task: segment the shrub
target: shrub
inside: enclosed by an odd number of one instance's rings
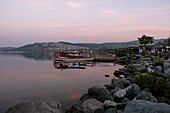
[[[143,49],[141,53],[142,56],[145,56],[147,54],[146,50]]]
[[[168,84],[165,82],[165,78],[161,77],[158,77],[156,76],[152,73],[145,73],[145,75],[141,75],[140,73],[140,75],[136,77],[136,82],[140,87],[142,89],[147,88],[151,89],[152,94],[157,97],[159,97],[163,96],[167,99],[166,100],[168,104],[170,101],[170,84]]]
[[[155,60],[155,57],[151,56],[150,58],[152,62]]]
[[[154,66],[163,66],[163,60],[161,59],[156,59],[158,60],[154,60],[153,63]]]

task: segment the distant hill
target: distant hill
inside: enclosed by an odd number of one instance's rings
[[[11,50],[16,48],[14,47],[2,47],[1,46],[0,51],[7,50]]]
[[[117,42],[111,43],[113,42],[103,43],[99,43],[101,44],[95,43],[78,43],[62,42],[46,42],[30,44],[20,47],[16,48],[9,47],[7,48],[0,48],[1,51],[1,49],[4,50],[9,50],[11,49],[17,51],[52,51],[69,50],[78,50],[82,49],[97,48],[105,47],[110,48],[128,47],[133,46],[137,46],[139,45],[139,41],[137,40],[133,40],[135,41],[123,42]],[[154,43],[166,41],[164,40],[168,40],[166,39],[157,39],[159,40],[154,40]]]
[[[103,47],[114,48],[125,47],[134,46],[138,46],[139,45],[139,41],[137,40],[133,40],[135,41],[123,42],[118,42],[110,43],[112,42],[98,44],[96,43],[76,43],[62,42],[57,42],[59,43],[73,45],[85,47],[92,48],[98,48]],[[166,41],[164,40],[168,40],[166,39],[157,39],[159,40],[154,40],[154,43]]]
[[[75,45],[71,45],[71,42],[70,44],[66,43],[49,42],[45,42],[41,43],[38,43],[30,44],[17,48],[12,50],[21,51],[52,51],[56,50],[54,51],[67,50],[73,50],[84,49],[88,49],[87,47],[83,47]]]

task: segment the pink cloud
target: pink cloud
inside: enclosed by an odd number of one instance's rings
[[[67,5],[72,8],[78,8],[82,7],[82,5],[74,2],[66,2]]]
[[[113,15],[118,14],[118,11],[117,10],[113,10],[105,9],[101,12],[105,12],[104,13]]]
[[[87,24],[31,24],[27,23],[29,24],[25,23],[10,23],[2,22],[4,23],[0,23],[2,25],[8,27],[12,26],[23,27],[39,28],[61,28],[66,27],[64,28],[69,27],[78,27],[86,25]]]
[[[138,27],[134,28],[134,30],[139,31],[160,31],[158,32],[163,31],[170,31],[170,28],[162,28],[154,26],[146,26],[142,27]]]
[[[6,35],[6,32],[0,32],[0,35]]]
[[[43,1],[45,2],[39,2],[33,1],[35,2],[31,1],[27,0],[28,1],[18,1],[19,4],[20,2],[20,4],[25,6],[26,7],[33,9],[31,10],[38,12],[36,11],[41,11],[42,9],[49,10],[55,10],[59,9],[51,5],[51,2],[48,0]]]
[[[40,27],[49,28],[53,28],[62,27],[60,28],[67,27],[78,27],[83,25],[81,24],[70,24],[62,25],[58,24],[57,26],[57,24],[55,25],[45,24],[47,25],[40,25]]]

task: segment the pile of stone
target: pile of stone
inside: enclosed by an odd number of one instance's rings
[[[111,84],[107,84],[103,86],[96,86],[89,88],[87,93],[82,96],[78,102],[68,108],[67,107],[66,113],[161,113],[169,113],[170,111],[170,105],[166,104],[164,98],[160,98],[159,101],[154,97],[150,91],[150,89],[146,88],[141,90],[139,86],[136,84],[136,78],[140,73],[145,74],[145,72],[151,73],[155,73],[159,76],[166,76],[167,82],[169,81],[169,73],[166,73],[162,74],[163,70],[163,66],[153,66],[152,62],[151,62],[150,58],[141,58],[137,60],[132,58],[127,57],[122,60],[120,60],[126,64],[124,68],[117,70],[114,72],[115,78],[113,78]]]
[[[112,82],[112,84],[107,84],[103,86],[95,86],[88,89],[88,93],[83,95],[78,102],[71,106],[67,108],[66,113],[146,113],[156,113],[161,111],[161,113],[168,113],[170,110],[170,105],[169,105],[165,103],[158,103],[158,101],[150,92],[143,90],[144,91],[140,91],[140,87],[136,84],[132,83],[128,80],[124,79],[113,79]],[[148,111],[153,111],[151,112]]]

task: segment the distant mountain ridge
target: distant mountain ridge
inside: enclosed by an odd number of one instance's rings
[[[15,49],[15,47],[1,47],[0,50],[8,50]]]
[[[77,43],[63,42],[57,42],[59,43],[73,45],[85,47],[92,48],[109,47],[107,48],[111,47],[112,48],[124,47],[135,46],[137,46],[139,45],[139,41],[137,40],[133,40],[135,41],[123,42],[115,42],[111,43],[113,42],[108,42],[99,44],[95,43]],[[155,42],[153,43],[162,42],[166,40],[168,39],[158,39],[153,41]]]
[[[105,47],[110,48],[128,47],[133,46],[137,46],[139,45],[139,41],[137,40],[133,40],[135,41],[123,42],[117,42],[99,43],[101,44],[95,43],[78,43],[62,42],[45,42],[30,44],[20,47],[16,48],[11,48],[11,50],[20,51],[52,51],[69,50],[78,50],[82,49],[97,48]],[[157,39],[159,40],[154,40],[154,43],[166,41],[164,40],[168,40],[166,39]],[[6,50],[10,50],[8,49],[10,48],[6,49]],[[0,48],[2,51],[3,49]]]

